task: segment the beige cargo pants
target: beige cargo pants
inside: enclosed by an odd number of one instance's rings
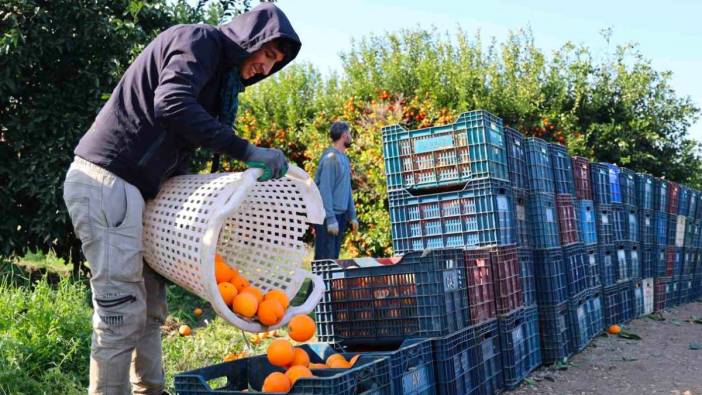
[[[89,263],[91,270],[92,303],[94,308],[89,390],[89,394],[121,395],[130,393],[130,387],[134,394],[161,394],[164,386],[160,326],[164,322],[167,313],[165,283],[155,272],[143,263],[142,220],[144,201],[138,189],[110,172],[76,156],[67,174],[64,184],[64,199],[77,236],[81,239],[83,252]]]

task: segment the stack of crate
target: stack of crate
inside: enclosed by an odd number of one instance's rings
[[[642,314],[651,314],[654,310],[654,305],[653,301],[654,293],[654,276],[656,276],[655,264],[656,260],[657,248],[659,241],[657,237],[658,228],[657,225],[657,218],[659,214],[655,209],[654,201],[655,203],[656,180],[650,175],[643,173],[636,173],[636,193],[638,208],[639,236],[639,254],[640,266],[642,281],[634,284],[637,295],[643,300],[643,309]]]

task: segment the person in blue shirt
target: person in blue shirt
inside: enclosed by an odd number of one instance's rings
[[[335,122],[331,125],[330,132],[332,145],[323,152],[315,176],[315,182],[319,189],[323,202],[326,215],[324,224],[315,226],[315,260],[324,259],[338,259],[342,240],[349,224],[353,231],[357,231],[359,225],[356,215],[355,205],[353,200],[351,182],[351,166],[346,151],[352,142],[351,131],[348,122]]]

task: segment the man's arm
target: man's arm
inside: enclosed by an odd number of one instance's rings
[[[220,59],[220,48],[213,32],[204,27],[193,29],[184,28],[177,31],[177,36],[167,45],[166,56],[160,75],[159,84],[155,91],[154,108],[156,119],[169,130],[175,132],[191,145],[209,148],[237,159],[244,159],[249,143],[245,140],[235,135],[230,125],[224,125],[214,118],[197,102],[197,98],[205,85],[217,69]]]

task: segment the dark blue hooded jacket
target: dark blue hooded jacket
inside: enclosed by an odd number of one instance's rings
[[[88,131],[79,142],[75,154],[112,172],[138,188],[146,200],[152,198],[157,194],[161,184],[186,162],[188,156],[197,147],[208,148],[236,159],[242,159],[249,142],[235,135],[231,125],[222,124],[218,119],[220,107],[220,94],[227,73],[266,43],[276,39],[285,39],[287,43],[284,60],[276,64],[269,75],[279,70],[296,57],[301,45],[300,40],[283,12],[271,3],[263,3],[249,12],[235,17],[231,22],[217,27],[203,24],[174,26],[159,34],[142,52],[127,70]],[[257,82],[265,77],[258,76],[240,82],[245,86]]]

